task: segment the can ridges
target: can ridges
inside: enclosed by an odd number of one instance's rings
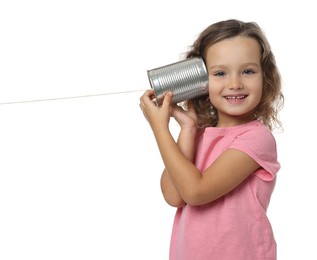
[[[157,100],[160,100],[164,94],[168,91],[173,91],[173,102],[176,103],[203,95],[208,94],[208,74],[204,63],[202,59],[198,57],[188,59],[148,71],[148,77],[152,88],[154,89]]]

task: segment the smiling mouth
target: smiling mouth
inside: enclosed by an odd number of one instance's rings
[[[241,100],[246,98],[248,96],[246,95],[240,95],[236,96],[226,96],[224,97],[228,100],[234,101],[235,100]]]

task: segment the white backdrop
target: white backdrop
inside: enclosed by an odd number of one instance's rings
[[[314,150],[316,146],[315,102],[316,88],[315,72],[316,48],[315,32],[316,16],[312,1],[305,0],[281,3],[277,1],[179,1],[74,1],[70,0],[40,1],[12,1],[0,1],[0,259],[46,259],[132,259],[157,260],[168,259],[169,240],[175,209],[166,205],[160,193],[159,178],[163,167],[150,130],[139,108],[139,97],[143,91],[66,99],[60,98],[149,89],[146,70],[178,61],[181,55],[205,27],[217,21],[232,18],[258,22],[265,32],[271,44],[281,71],[286,102],[282,115],[284,133],[276,133],[281,165],[277,185],[268,211],[278,244],[278,260],[317,259],[315,235],[317,231],[316,218],[316,172]],[[59,100],[18,103],[14,102],[55,98]],[[170,122],[173,130],[178,131],[176,122]]]

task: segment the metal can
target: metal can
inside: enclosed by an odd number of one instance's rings
[[[208,73],[204,62],[201,57],[194,57],[164,66],[149,70],[147,72],[151,87],[155,92],[155,98],[158,105],[162,104],[163,97],[166,92],[170,90],[173,94],[172,103],[178,103],[182,101],[189,100],[201,96],[208,94]]]

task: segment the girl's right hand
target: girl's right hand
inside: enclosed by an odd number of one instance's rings
[[[168,128],[168,126],[171,114],[170,115],[172,104],[172,94],[171,92],[167,92],[164,96],[163,102],[161,106],[159,106],[154,102],[153,101],[154,94],[154,90],[150,89],[152,90],[148,90],[141,96],[140,101],[140,107],[145,117],[149,123],[153,130],[159,130],[162,128]]]

